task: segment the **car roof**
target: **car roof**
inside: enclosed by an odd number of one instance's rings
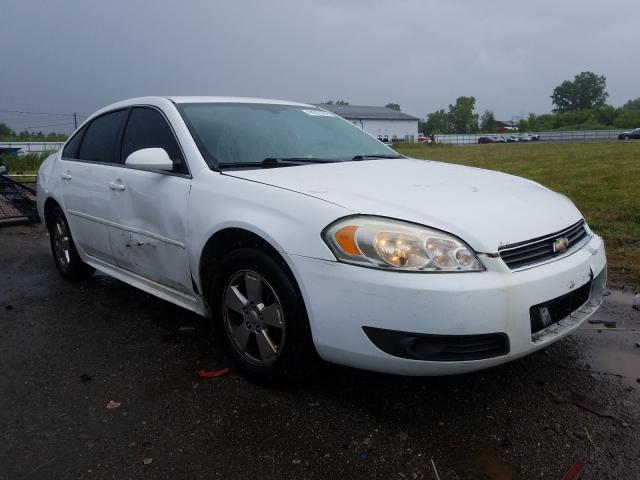
[[[167,100],[177,104],[190,103],[244,103],[277,104],[308,107],[313,108],[317,108],[316,106],[308,104],[275,99],[256,98],[248,97],[214,96],[146,96],[127,99],[119,101],[105,107],[101,110],[134,105],[147,104],[163,103]]]
[[[245,97],[215,96],[170,96],[165,98],[167,98],[177,104],[190,103],[243,103],[278,104],[316,108],[315,106],[308,104],[283,100],[259,98]]]
[[[311,108],[315,109],[319,107],[309,104],[301,103],[282,100],[246,97],[214,96],[146,96],[127,99],[116,102],[101,108],[91,115],[89,119],[109,111],[120,108],[124,108],[136,105],[152,105],[159,106],[166,105],[168,101],[177,104],[200,103],[239,103],[268,104],[297,106]]]
[[[273,99],[245,97],[215,96],[147,96],[131,98],[119,101],[106,106],[96,111],[86,119],[80,127],[86,124],[94,118],[112,110],[130,107],[137,105],[150,105],[158,107],[166,106],[170,102],[176,104],[201,103],[236,103],[267,104],[297,106],[316,109],[319,107],[309,104]]]

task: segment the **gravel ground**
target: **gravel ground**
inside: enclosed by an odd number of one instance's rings
[[[101,274],[84,283],[66,283],[57,276],[48,248],[48,241],[40,225],[1,228],[0,234],[0,479],[136,478],[171,479],[225,478],[404,479],[559,479],[577,460],[585,460],[583,479],[640,478],[640,347],[640,312],[631,309],[633,294],[614,290],[594,320],[615,321],[617,329],[606,329],[603,324],[589,323],[576,334],[539,353],[501,367],[469,375],[435,378],[405,378],[363,372],[336,366],[327,366],[307,383],[284,390],[271,390],[252,385],[234,371],[217,379],[201,379],[195,369],[229,367],[227,360],[207,339],[205,320]]]

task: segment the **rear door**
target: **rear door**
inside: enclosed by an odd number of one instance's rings
[[[56,168],[61,180],[61,198],[75,242],[85,253],[110,263],[114,262],[108,235],[109,202],[113,196],[108,182],[113,176],[113,171],[121,169],[115,165],[119,162],[119,138],[129,111],[124,109],[107,113],[96,118],[71,139],[66,146]]]
[[[119,266],[161,284],[190,293],[193,291],[186,245],[187,229],[187,207],[191,183],[191,177],[183,154],[170,125],[160,110],[152,107],[134,107],[131,112],[123,134],[120,160],[122,167],[113,172],[110,182],[117,187],[113,191],[113,197],[109,205],[112,221],[109,227],[109,236],[114,257]],[[175,165],[172,172],[135,170],[124,166],[127,157],[135,151],[151,147],[165,149]]]

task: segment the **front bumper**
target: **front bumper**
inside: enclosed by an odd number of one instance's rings
[[[468,273],[407,273],[383,271],[305,257],[289,255],[287,260],[298,281],[306,304],[315,345],[320,356],[328,361],[363,369],[405,375],[438,375],[462,373],[486,368],[513,360],[553,343],[573,331],[595,311],[601,303],[606,275],[606,258],[602,239],[595,234],[587,244],[569,256],[540,266],[517,272],[511,272],[500,258],[481,257],[487,271]],[[508,339],[508,353],[493,357],[459,361],[428,361],[391,355],[377,347],[367,335],[363,327],[437,336],[465,336],[495,334],[505,334]],[[532,335],[530,308],[562,296],[589,283],[589,299],[570,315]]]

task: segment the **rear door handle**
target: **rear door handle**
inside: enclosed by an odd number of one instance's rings
[[[62,179],[65,180],[71,180],[73,177],[68,173],[62,173],[61,176]]]
[[[112,190],[121,191],[125,190],[126,188],[126,186],[122,184],[114,182],[109,182],[109,186]]]

